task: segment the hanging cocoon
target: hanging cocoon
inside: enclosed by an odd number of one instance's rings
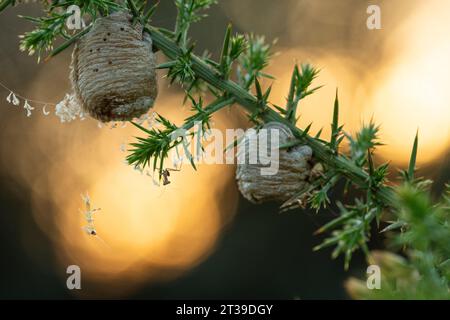
[[[286,201],[295,195],[300,191],[308,187],[312,168],[311,164],[313,153],[311,148],[306,145],[300,145],[285,149],[279,149],[273,150],[271,147],[271,137],[270,130],[274,130],[278,131],[279,139],[279,147],[293,140],[294,136],[289,128],[285,125],[278,122],[271,122],[264,125],[261,129],[266,129],[267,145],[258,145],[258,148],[263,147],[267,147],[267,155],[271,152],[279,152],[278,157],[278,168],[275,174],[271,175],[263,174],[261,170],[270,166],[262,161],[258,156],[257,163],[251,163],[249,154],[250,150],[250,140],[258,141],[262,131],[248,130],[239,145],[238,150],[238,159],[240,159],[236,172],[236,178],[239,190],[245,198],[252,202],[257,203],[268,201]]]
[[[139,23],[133,24],[131,15],[125,12],[117,12],[95,21],[90,31],[78,40],[72,54],[71,73],[71,81],[75,97],[82,110],[90,116],[103,122],[131,120],[144,114],[153,106],[157,95],[156,62],[155,55],[152,50],[152,41],[149,35],[143,32],[143,28]]]

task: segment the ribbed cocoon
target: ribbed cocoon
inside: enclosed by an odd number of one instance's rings
[[[142,26],[138,23],[133,26],[131,16],[124,12],[118,12],[96,20],[90,31],[78,40],[72,55],[71,72],[71,80],[75,95],[83,110],[91,116],[103,122],[114,121],[126,121],[140,116],[147,112],[153,105],[157,96],[156,59],[152,49],[152,41],[149,35],[143,32]]]
[[[264,165],[258,156],[257,163],[251,165],[249,153],[251,140],[254,139],[258,140],[263,131],[248,130],[239,144],[243,144],[243,148],[238,148],[238,159],[245,159],[245,163],[238,164],[236,172],[236,178],[239,190],[245,198],[254,203],[261,203],[267,201],[286,201],[308,186],[311,170],[311,162],[313,154],[312,149],[306,145],[300,145],[287,149],[280,149],[274,152],[279,152],[278,171],[273,175],[266,175],[262,174],[261,169],[270,167],[266,162]],[[271,150],[271,137],[270,130],[277,130],[279,133],[279,147],[295,139],[290,129],[283,124],[276,122],[271,122],[264,125],[262,129],[267,129],[267,151],[270,156]],[[266,147],[258,145],[258,154],[260,147]]]

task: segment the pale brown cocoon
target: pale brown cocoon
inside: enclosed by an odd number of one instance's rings
[[[142,26],[138,23],[133,27],[131,15],[124,12],[118,12],[96,20],[91,30],[78,41],[72,54],[71,79],[76,98],[84,111],[94,118],[104,122],[113,121],[126,121],[140,116],[146,113],[153,105],[157,95],[156,64],[156,59],[152,49],[152,41],[149,35],[143,32]]]
[[[243,196],[250,201],[256,203],[261,203],[267,201],[285,201],[291,198],[300,191],[308,187],[311,174],[312,149],[306,145],[301,145],[295,146],[289,149],[279,149],[279,155],[278,172],[274,175],[261,175],[261,169],[270,165],[262,165],[258,158],[257,164],[249,164],[248,157],[250,137],[255,131],[247,131],[241,143],[246,146],[238,152],[245,152],[246,164],[238,164],[236,174],[236,178],[239,189]],[[281,146],[293,140],[294,136],[289,128],[283,124],[276,122],[271,122],[264,125],[264,129],[274,129],[279,131],[279,145]],[[271,144],[270,139],[270,132],[268,131],[269,140],[267,144],[267,148],[269,153]]]

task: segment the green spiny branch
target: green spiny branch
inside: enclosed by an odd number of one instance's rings
[[[166,70],[171,81],[180,83],[186,91],[186,97],[192,104],[193,115],[187,118],[180,127],[161,116],[157,118],[161,127],[149,129],[134,124],[148,136],[133,143],[127,159],[131,166],[152,166],[161,175],[164,169],[164,160],[171,149],[184,142],[180,139],[172,140],[171,135],[178,129],[190,130],[199,121],[204,129],[208,127],[212,115],[224,107],[236,104],[242,106],[247,112],[251,121],[258,123],[276,121],[287,125],[298,139],[285,148],[300,144],[308,144],[326,169],[306,190],[299,190],[299,195],[306,194],[305,204],[317,209],[326,207],[329,202],[328,193],[340,179],[345,179],[347,186],[354,186],[364,194],[351,204],[337,203],[340,215],[320,228],[317,233],[332,233],[317,249],[334,246],[333,257],[343,254],[347,268],[354,250],[361,249],[369,257],[368,243],[373,220],[379,224],[382,213],[388,209],[396,218],[383,231],[388,233],[400,231],[393,242],[399,246],[410,246],[414,252],[410,254],[411,264],[427,279],[448,288],[447,282],[443,281],[441,275],[449,278],[448,247],[448,194],[438,206],[432,206],[424,192],[430,181],[416,178],[415,173],[418,145],[418,136],[414,141],[408,170],[402,172],[405,183],[404,189],[394,189],[387,184],[388,163],[376,167],[373,160],[373,152],[381,144],[378,140],[378,127],[370,121],[354,137],[347,133],[339,123],[339,102],[337,92],[335,98],[330,141],[320,139],[321,131],[314,135],[310,133],[311,124],[303,129],[296,127],[298,106],[301,100],[315,92],[319,87],[311,87],[319,71],[310,65],[294,66],[285,108],[270,103],[271,87],[264,91],[259,79],[272,77],[263,71],[272,57],[271,45],[266,43],[264,37],[233,35],[231,25],[226,30],[220,58],[218,63],[207,56],[196,55],[188,37],[189,26],[206,15],[201,12],[217,1],[211,0],[174,0],[178,13],[174,32],[148,24],[155,10],[155,6],[146,11],[146,1],[127,0],[126,4],[104,0],[69,0],[64,2],[56,1],[46,8],[47,16],[40,18],[27,18],[38,25],[36,30],[26,34],[21,47],[31,53],[51,50],[55,38],[62,37],[65,41],[63,45],[51,52],[49,56],[54,56],[68,47],[89,30],[89,26],[77,34],[68,34],[62,22],[68,17],[56,12],[56,8],[66,8],[73,3],[81,7],[83,14],[89,14],[92,21],[114,10],[129,10],[133,15],[135,21],[144,25],[144,30],[150,34],[154,45],[170,60],[158,67]],[[203,96],[208,91],[216,100],[204,108]],[[350,151],[347,156],[341,152],[339,147],[345,138],[348,142]],[[288,209],[296,207],[297,196],[282,206]],[[0,11],[16,2],[12,0],[3,0],[0,5]],[[439,236],[432,235],[433,230],[439,230]],[[194,98],[194,88],[198,94],[199,98]],[[426,212],[433,212],[432,217],[427,217]]]
[[[331,168],[339,172],[355,184],[362,188],[367,186],[366,182],[369,177],[368,173],[359,167],[353,162],[345,156],[341,154],[336,155],[332,150],[314,137],[304,134],[303,130],[297,127],[267,105],[265,106],[268,112],[262,115],[264,122],[277,121],[286,124],[302,142],[307,144],[313,149],[315,156],[324,162]],[[189,58],[191,67],[196,76],[197,76],[206,82],[211,86],[235,98],[236,102],[243,107],[250,113],[257,112],[260,108],[258,98],[233,81],[227,79],[223,79],[220,72],[209,65],[196,55],[191,54]],[[156,28],[150,26],[146,28],[150,34],[156,46],[170,59],[175,61],[181,56],[183,56],[183,50],[173,41]],[[393,204],[393,194],[391,188],[382,185],[378,190],[374,190],[385,204],[389,205]]]
[[[0,3],[0,12],[7,8],[9,6],[14,6],[15,2],[15,0],[2,0]]]
[[[185,139],[194,134],[174,137],[178,130],[187,131],[191,129],[199,122],[202,126],[202,133],[209,127],[209,120],[212,114],[234,103],[234,98],[222,98],[217,100],[205,107],[202,106],[203,103],[201,99],[197,102],[192,98],[193,109],[196,113],[186,119],[183,125],[179,127],[169,121],[160,115],[157,120],[163,127],[163,129],[153,128],[147,129],[136,123],[132,122],[138,128],[148,134],[147,138],[137,137],[138,141],[130,145],[134,147],[128,151],[132,152],[127,156],[127,162],[131,165],[142,168],[150,164],[150,160],[153,160],[153,170],[157,170],[161,179],[164,169],[164,160],[168,157],[169,151],[182,143],[189,143]],[[193,167],[195,168],[195,164],[192,156],[188,153],[189,158]]]

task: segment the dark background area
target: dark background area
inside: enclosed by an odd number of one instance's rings
[[[344,272],[342,259],[330,260],[331,249],[313,253],[311,247],[319,243],[319,237],[312,237],[313,232],[330,217],[330,213],[296,212],[278,214],[278,206],[274,204],[262,206],[252,205],[242,198],[235,218],[225,230],[215,251],[201,264],[176,280],[144,286],[126,298],[196,299],[209,298],[213,299],[234,298],[291,299],[295,298],[310,299],[324,299],[347,298],[342,284],[352,273],[359,275],[363,273],[365,264],[361,254],[356,254],[350,272]],[[22,232],[33,233],[40,250],[40,260],[52,261],[53,248],[51,244],[36,226],[31,216],[29,204],[25,201],[28,192],[15,184],[8,184],[2,179],[1,190],[2,212],[0,220],[2,230],[0,237],[2,260],[0,272],[0,297],[5,299],[20,298],[42,298],[46,299],[75,298],[66,288],[64,279],[54,272],[54,267],[48,261],[48,268],[43,268],[41,264],[30,258],[22,245],[21,236]],[[373,241],[372,247],[381,247],[379,241]],[[83,283],[84,288],[88,288],[90,283]],[[29,226],[23,231],[22,225]]]

